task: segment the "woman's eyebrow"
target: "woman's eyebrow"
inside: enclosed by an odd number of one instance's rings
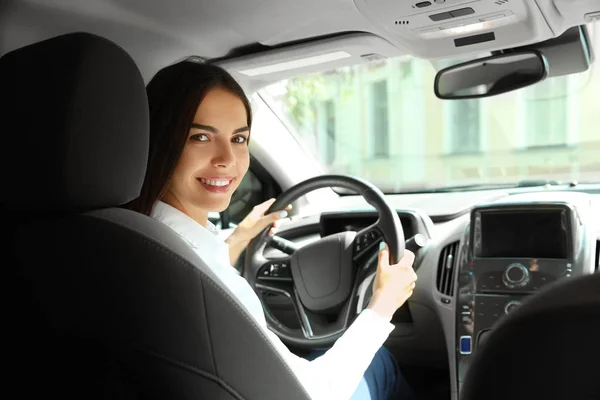
[[[235,130],[234,130],[233,134],[235,134],[245,132],[250,130],[251,129],[247,126],[239,128]]]
[[[196,123],[192,123],[192,128],[200,129],[208,131],[216,134],[217,132],[218,134],[218,130],[214,127],[207,125],[200,124]]]
[[[217,134],[220,132],[213,126],[196,123],[192,123],[192,128],[199,129],[211,132]],[[249,126],[244,126],[233,131],[232,134],[235,134],[245,132],[250,130]]]

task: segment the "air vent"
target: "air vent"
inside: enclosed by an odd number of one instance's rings
[[[457,262],[457,257],[459,242],[455,242],[445,247],[442,250],[438,265],[437,278],[436,282],[438,291],[443,294],[450,296],[452,296],[454,292],[454,279]]]
[[[503,5],[509,2],[507,1],[509,0],[499,0],[495,1],[495,4],[499,5]]]
[[[396,20],[395,23],[395,25],[406,25],[410,24],[410,21],[408,20]]]

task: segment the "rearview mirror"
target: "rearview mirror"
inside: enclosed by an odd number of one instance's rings
[[[441,99],[463,99],[487,97],[504,93],[525,87],[539,82],[546,78],[548,71],[546,59],[542,54],[536,51],[526,51],[521,53],[500,54],[467,62],[446,68],[438,72],[435,79],[434,88],[436,96]]]

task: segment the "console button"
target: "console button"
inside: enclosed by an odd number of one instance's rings
[[[563,277],[566,278],[570,278],[572,275],[572,264],[570,263],[569,262],[566,266],[565,272],[563,273]]]
[[[471,354],[472,350],[472,337],[470,336],[461,336],[460,339],[460,354]]]

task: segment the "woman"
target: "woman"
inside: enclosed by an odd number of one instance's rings
[[[399,388],[405,388],[395,360],[382,345],[394,327],[390,322],[393,314],[412,293],[416,277],[412,267],[414,255],[408,251],[400,264],[389,266],[387,246],[382,246],[372,301],[331,349],[311,361],[294,355],[267,327],[261,303],[250,286],[232,266],[251,239],[268,226],[286,215],[285,209],[265,216],[264,212],[272,204],[272,200],[256,207],[225,242],[217,238],[215,228],[208,220],[208,212],[220,212],[228,207],[232,195],[250,166],[248,144],[252,119],[250,104],[242,89],[226,71],[214,65],[187,60],[163,69],[156,74],[147,87],[150,110],[150,152],[146,178],[139,198],[130,204],[130,208],[151,216],[169,226],[187,242],[241,302],[261,327],[313,399],[342,400],[351,399],[382,399],[395,398]]]

